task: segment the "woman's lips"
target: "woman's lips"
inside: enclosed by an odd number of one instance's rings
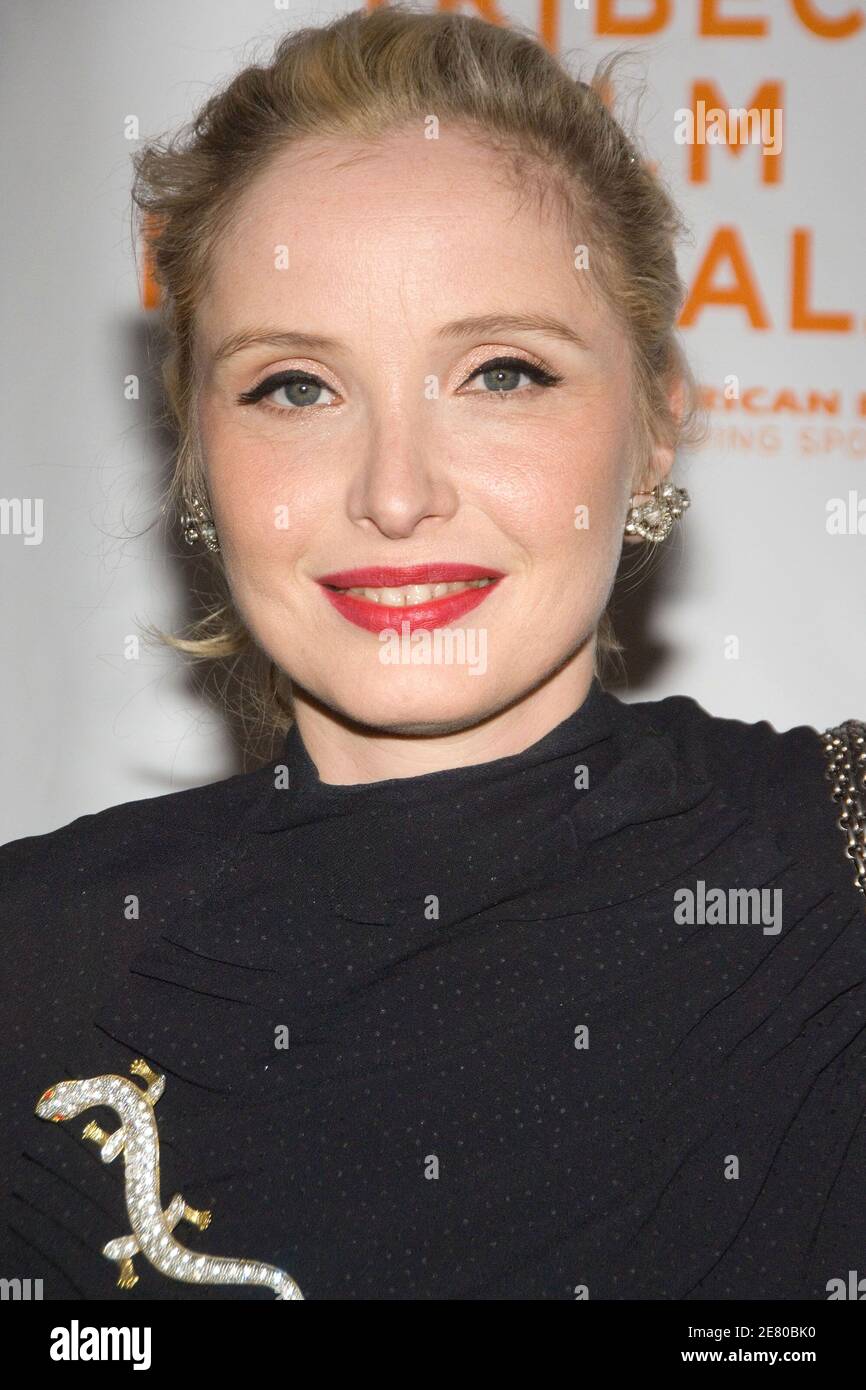
[[[500,571],[476,566],[443,563],[411,566],[402,568],[374,567],[337,572],[319,577],[318,582],[331,605],[346,619],[369,631],[377,632],[390,628],[402,633],[402,623],[408,623],[410,630],[442,627],[471,611],[482,602],[504,576]],[[390,604],[342,591],[352,588],[391,589],[417,585],[429,586],[489,580],[488,584],[410,604]]]

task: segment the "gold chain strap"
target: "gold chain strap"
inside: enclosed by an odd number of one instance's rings
[[[866,723],[850,718],[837,726],[829,728],[822,734],[824,750],[828,760],[825,776],[833,782],[832,798],[843,807],[836,823],[844,833],[847,841],[845,852],[855,865],[856,871],[853,881],[856,888],[866,897]]]

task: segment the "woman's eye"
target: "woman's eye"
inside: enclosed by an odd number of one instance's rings
[[[238,397],[239,403],[252,405],[265,398],[277,409],[289,413],[299,408],[329,403],[321,399],[323,391],[332,396],[336,394],[316,377],[308,373],[296,372],[288,372],[267,378],[249,391],[243,393]]]
[[[521,358],[497,358],[483,364],[470,375],[465,385],[479,377],[483,380],[485,390],[468,394],[513,394],[520,390],[520,377],[528,377],[532,384],[544,386],[554,386],[562,381],[561,377],[536,364]]]
[[[310,373],[291,371],[269,377],[250,390],[239,394],[238,403],[251,406],[265,399],[269,407],[288,414],[310,406],[332,403],[322,399],[323,394],[333,397],[336,393],[318,378]],[[503,396],[521,392],[521,378],[527,378],[531,384],[546,387],[558,385],[563,379],[540,365],[521,358],[500,357],[482,364],[468,378],[464,386],[479,378],[483,379],[484,389],[467,394],[496,394]]]

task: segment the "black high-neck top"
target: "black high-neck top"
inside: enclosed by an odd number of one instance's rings
[[[167,1079],[157,1107],[163,1207],[175,1193],[214,1216],[204,1232],[182,1221],[173,1236],[191,1250],[270,1262],[294,1276],[307,1299],[827,1299],[830,1283],[866,1266],[866,908],[845,855],[817,730],[715,718],[688,696],[627,704],[595,682],[580,709],[524,752],[477,766],[356,786],[323,785],[296,728],[274,765],[203,788],[116,807],[0,849],[5,960],[2,1008],[0,1277],[43,1277],[45,1299],[272,1299],[267,1288],[182,1284],[135,1256],[136,1288],[124,1292],[102,1246],[129,1231],[122,1156],[107,1164],[80,1132],[89,1119],[112,1131],[118,1118],[107,1108],[55,1125],[34,1116],[36,1099],[57,1080],[121,1074],[140,1056]]]

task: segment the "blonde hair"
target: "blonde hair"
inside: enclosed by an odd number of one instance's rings
[[[169,412],[179,441],[166,506],[177,515],[188,497],[208,498],[204,466],[195,426],[197,381],[194,346],[197,307],[206,293],[212,250],[230,225],[242,193],[280,151],[306,136],[376,141],[431,116],[460,125],[507,158],[522,187],[556,197],[578,244],[591,244],[594,278],[603,297],[629,331],[638,435],[646,458],[653,443],[674,447],[696,441],[701,431],[697,390],[674,328],[684,291],[676,266],[675,242],[684,225],[670,195],[606,106],[614,67],[622,54],[601,61],[588,83],[573,77],[530,31],[452,12],[426,12],[398,3],[349,13],[324,26],[300,28],[279,39],[269,64],[247,66],[207,101],[179,134],[149,143],[134,155],[133,203],[161,294],[167,348],[161,367]],[[201,612],[182,637],[151,629],[160,640],[221,672],[221,696],[240,720],[247,749],[259,742],[265,755],[293,723],[289,679],[258,646],[235,607],[217,554],[209,558],[207,591],[200,596]],[[606,610],[596,630],[596,671],[622,652]],[[686,398],[682,418],[675,418],[668,404],[668,387],[681,380]]]

